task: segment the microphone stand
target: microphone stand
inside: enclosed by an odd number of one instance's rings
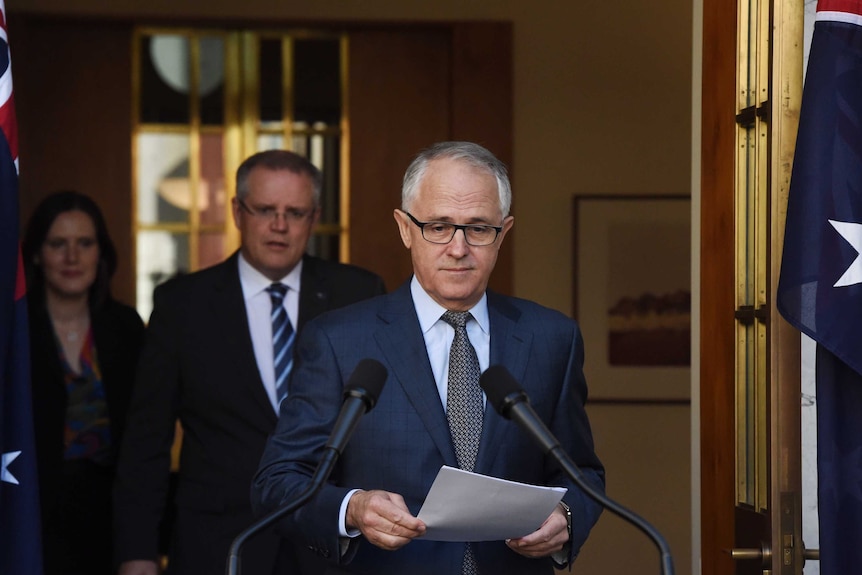
[[[340,454],[339,450],[328,446],[326,451],[308,485],[296,498],[288,504],[278,508],[263,517],[238,534],[233,541],[230,547],[226,573],[230,575],[241,575],[241,561],[240,554],[241,548],[248,539],[299,508],[305,504],[319,491],[330,475]]]
[[[584,478],[583,473],[557,442],[548,451],[577,485],[592,499],[610,511],[636,527],[652,540],[661,554],[661,566],[663,575],[674,575],[673,562],[669,545],[659,531],[639,515],[617,503],[596,489]]]
[[[330,436],[324,448],[324,453],[308,485],[292,502],[277,508],[254,523],[237,535],[230,546],[227,564],[227,575],[240,575],[241,568],[240,549],[247,539],[263,530],[308,502],[321,488],[332,472],[339,457],[361,416],[371,410],[375,404],[388,375],[386,368],[379,362],[371,358],[360,360],[344,390],[344,401]]]
[[[673,575],[674,571],[672,558],[669,546],[664,538],[655,528],[639,515],[617,503],[595,488],[584,478],[583,473],[562,448],[559,442],[541,420],[529,404],[529,399],[517,382],[503,366],[490,366],[480,378],[480,384],[497,412],[506,419],[513,419],[540,447],[544,454],[550,454],[579,488],[600,505],[639,529],[653,541],[661,555],[661,566],[663,575]]]

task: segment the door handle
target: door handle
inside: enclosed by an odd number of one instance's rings
[[[736,548],[728,550],[733,560],[761,560],[763,567],[767,568],[771,559],[771,550],[765,542],[760,549],[752,548]],[[820,561],[820,549],[803,549],[803,561]]]
[[[762,542],[760,548],[736,548],[729,550],[732,559],[737,560],[760,560],[763,569],[771,569],[772,550],[769,544],[770,543]]]

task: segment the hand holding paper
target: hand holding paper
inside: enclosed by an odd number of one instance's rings
[[[502,540],[522,537],[538,529],[551,513],[566,492],[566,488],[537,486],[494,478],[443,466],[438,474],[418,515],[428,528],[423,538],[440,541],[479,541]]]

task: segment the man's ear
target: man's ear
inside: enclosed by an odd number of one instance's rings
[[[235,226],[239,229],[240,225],[239,220],[241,207],[238,200],[236,196],[231,199],[232,213]]]
[[[412,237],[410,233],[410,227],[411,223],[405,213],[398,209],[394,209],[393,215],[398,225],[401,238],[404,245],[408,250],[411,248],[412,242]]]
[[[499,245],[501,245],[508,231],[513,227],[514,221],[514,217],[510,215],[506,217],[503,221],[503,228],[500,233],[499,241]]]

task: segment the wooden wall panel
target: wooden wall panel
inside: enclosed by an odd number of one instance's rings
[[[372,269],[383,276],[391,291],[413,273],[409,257],[398,236],[391,210],[400,205],[400,189],[404,170],[417,152],[435,142],[445,140],[471,140],[485,145],[511,168],[513,152],[512,28],[510,23],[463,23],[432,27],[391,27],[352,31],[350,37],[350,78],[349,113],[351,136],[350,172],[351,192],[351,262]],[[491,283],[492,288],[505,293],[512,292],[512,240],[510,236],[500,254]]]
[[[349,62],[350,175],[351,200],[350,215],[350,262],[378,272],[384,278],[388,290],[393,290],[411,276],[412,268],[409,253],[401,242],[392,210],[400,206],[401,181],[406,168],[416,153],[434,142],[447,139],[450,125],[449,87],[450,69],[450,35],[444,28],[400,30],[394,29],[360,30],[351,33]]]
[[[134,272],[132,268],[130,119],[131,115],[131,26],[123,24],[45,19],[23,17],[9,19],[10,41],[20,141],[20,184],[22,228],[38,202],[49,193],[61,189],[74,189],[92,196],[107,216],[109,232],[119,253],[119,267],[113,283],[114,296],[128,303],[134,303]]]
[[[513,169],[513,44],[512,24],[507,22],[458,23],[453,27],[452,47],[453,59],[452,82],[452,116],[451,139],[477,142],[488,148],[509,167],[511,181]],[[491,288],[503,293],[511,294],[513,289],[513,255],[514,236],[517,232],[517,224],[508,235],[500,252],[497,263],[489,284]],[[513,214],[517,204],[518,190],[513,191]]]

